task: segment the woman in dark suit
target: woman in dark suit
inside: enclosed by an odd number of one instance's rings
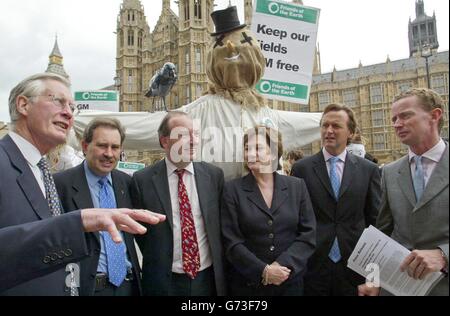
[[[308,259],[315,251],[315,241],[316,221],[307,189],[303,180],[280,175],[276,172],[279,166],[278,162],[283,152],[281,136],[276,130],[262,126],[258,126],[247,131],[244,137],[244,157],[249,174],[242,178],[225,183],[221,216],[226,257],[230,265],[229,278],[230,294],[241,296],[288,296],[303,295],[303,279]]]

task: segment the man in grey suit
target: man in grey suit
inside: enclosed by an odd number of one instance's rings
[[[449,146],[440,137],[440,131],[444,122],[443,101],[437,93],[428,89],[412,89],[396,97],[392,106],[392,121],[394,125],[395,131],[401,142],[409,147],[408,155],[384,167],[382,182],[383,195],[381,209],[377,222],[378,228],[413,252],[400,265],[401,270],[406,271],[410,277],[421,279],[430,273],[442,271],[445,275],[448,271],[449,239]],[[449,295],[448,275],[432,289],[429,295]],[[359,294],[373,296],[379,294],[379,289],[364,284],[359,287]]]
[[[143,255],[143,276],[142,283],[144,295],[168,296],[200,296],[225,295],[224,261],[220,227],[220,202],[224,180],[223,170],[203,162],[193,162],[198,141],[198,136],[193,128],[193,120],[184,112],[170,112],[163,120],[158,130],[160,143],[166,154],[165,159],[150,167],[136,173],[133,177],[130,192],[135,207],[148,207],[153,211],[167,216],[167,221],[161,226],[149,229],[147,234],[136,238]]]
[[[0,183],[0,295],[41,295],[54,296],[77,295],[76,269],[74,263],[92,254],[88,246],[91,235],[85,232],[109,231],[116,243],[122,240],[117,227],[131,233],[145,233],[145,228],[134,220],[156,224],[163,218],[148,211],[88,209],[65,213],[61,206],[45,155],[56,146],[65,142],[68,133],[73,124],[73,112],[75,108],[69,82],[64,78],[54,74],[44,73],[26,78],[11,91],[9,105],[12,127],[11,132],[0,141],[0,168],[2,176]]]

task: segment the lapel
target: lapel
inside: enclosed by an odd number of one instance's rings
[[[94,206],[85,173],[84,163],[82,163],[76,167],[76,171],[72,183],[72,199],[76,209],[87,209],[94,208]],[[98,242],[100,242],[99,237],[100,236],[98,232],[92,233],[94,234]]]
[[[167,171],[165,160],[161,160],[163,161],[158,162],[155,168],[154,173],[152,177],[153,185],[158,195],[163,209],[162,210],[165,214],[171,228],[173,231],[173,217],[171,203],[170,193],[168,180]]]
[[[2,139],[2,144],[9,157],[11,164],[21,173],[17,178],[17,183],[21,188],[30,205],[36,214],[41,219],[46,219],[52,217],[48,204],[28,164],[19,149],[9,135],[7,135]]]
[[[247,198],[254,204],[262,211],[272,218],[273,218],[273,215],[270,211],[266,204],[262,195],[257,185],[256,181],[254,177],[250,172],[248,175],[243,178],[242,183],[242,188],[244,192],[247,192]]]
[[[208,173],[203,170],[201,164],[197,163],[193,163],[195,174],[195,180],[197,188],[198,197],[200,205],[201,212],[204,220],[205,226],[208,221],[208,214],[206,202],[209,201],[208,197],[208,193],[210,190],[210,185],[212,182]]]
[[[436,166],[428,182],[422,197],[418,202],[416,206],[413,211],[414,213],[425,205],[437,195],[446,187],[449,185],[449,149],[448,144],[440,162]]]
[[[113,170],[111,174],[112,178],[113,186],[116,202],[117,209],[118,208],[130,208],[130,204],[128,199],[127,201],[127,196],[126,191],[127,193],[128,189],[127,185],[119,175],[119,171],[115,170]]]
[[[320,181],[324,187],[328,192],[334,201],[335,199],[336,201],[333,190],[331,186],[331,182],[328,174],[325,159],[321,150],[319,153],[314,156],[314,159],[313,164],[314,164],[313,168]]]
[[[340,199],[349,187],[350,186],[352,177],[355,176],[358,163],[357,158],[353,155],[349,153],[347,153],[346,161],[345,164],[344,169],[343,176],[340,188],[339,199]]]
[[[411,173],[410,166],[408,159],[408,156],[404,156],[400,162],[400,166],[398,171],[399,175],[397,179],[398,184],[404,194],[412,206],[416,205],[416,200]]]
[[[274,216],[280,208],[282,204],[286,201],[288,197],[288,193],[287,190],[288,188],[284,177],[275,172],[275,180],[274,185],[275,185],[271,211]]]

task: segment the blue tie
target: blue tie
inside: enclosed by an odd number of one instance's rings
[[[339,197],[340,185],[340,181],[339,177],[337,173],[337,163],[339,160],[339,158],[337,157],[333,157],[329,159],[330,165],[330,179],[332,187],[336,199],[337,201]]]
[[[422,156],[416,156],[414,157],[415,165],[415,170],[413,178],[413,183],[416,196],[416,201],[418,202],[421,198],[423,194],[425,187],[425,183],[424,172],[422,162]]]
[[[116,244],[112,239],[110,234],[106,232],[102,234],[104,242],[107,260],[109,282],[118,287],[121,285],[126,276],[127,272],[126,264],[126,260],[125,256],[126,250],[124,243]],[[116,208],[113,197],[113,193],[110,189],[108,185],[108,178],[103,178],[99,180],[100,187],[99,202],[100,208],[105,208],[109,209]]]
[[[339,196],[341,182],[337,173],[337,163],[340,159],[337,157],[333,157],[329,159],[330,165],[330,179],[332,187],[336,200],[338,200]],[[342,258],[340,251],[338,241],[336,236],[328,256],[335,263],[339,262]]]

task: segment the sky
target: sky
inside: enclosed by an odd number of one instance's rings
[[[65,71],[71,76],[73,90],[93,90],[113,84],[115,75],[116,37],[114,33],[122,0],[0,0],[0,11],[2,15],[0,22],[0,121],[9,121],[8,100],[10,90],[25,77],[46,70],[48,63],[48,57],[53,47],[56,33],[64,62]],[[332,71],[334,66],[338,71],[357,67],[360,60],[363,65],[368,65],[385,62],[388,55],[392,61],[409,57],[408,34],[408,21],[415,18],[415,0],[303,0],[304,5],[321,9],[318,38],[320,48],[323,73]],[[424,0],[426,13],[431,16],[434,10],[437,17],[438,38],[440,46],[439,51],[449,50],[449,0]],[[152,32],[161,12],[162,0],[141,0]],[[244,21],[243,10],[243,0],[231,0],[232,4],[238,6],[241,21]],[[229,0],[215,0],[217,10],[227,8]],[[178,14],[178,6],[172,1],[171,8]]]

